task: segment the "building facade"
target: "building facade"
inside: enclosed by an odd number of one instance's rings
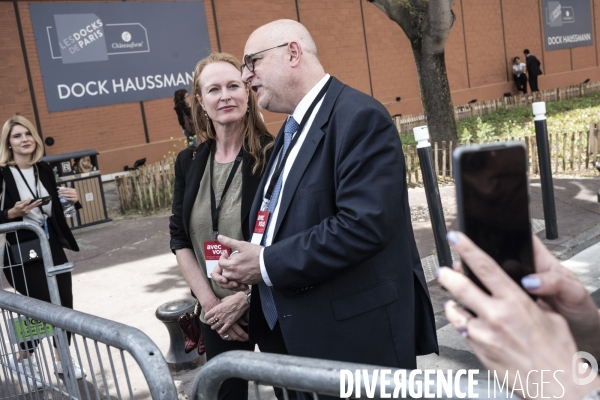
[[[241,58],[246,39],[254,29],[267,22],[283,18],[299,20],[310,30],[317,45],[320,59],[328,72],[348,84],[374,97],[387,107],[391,115],[421,113],[421,105],[416,70],[409,42],[399,26],[366,0],[204,0],[201,4],[205,9],[212,51],[226,51]],[[104,174],[122,171],[124,165],[132,165],[135,160],[146,157],[149,163],[161,159],[170,152],[181,150],[183,136],[174,111],[172,98],[57,112],[48,112],[29,8],[30,1],[0,1],[0,119],[5,120],[18,113],[35,122],[44,138],[52,137],[55,143],[45,149],[49,155],[88,149],[98,149],[100,168]],[[543,74],[539,80],[540,90],[580,83],[587,79],[594,81],[600,80],[596,21],[600,21],[600,0],[590,0],[594,42],[592,46],[546,51],[544,41],[542,0],[454,0],[455,21],[445,50],[446,64],[454,105],[464,104],[473,99],[483,100],[501,97],[506,92],[516,92],[511,70],[513,56],[520,56],[523,61],[523,49],[528,48],[542,63]],[[286,116],[263,112],[270,131],[276,133]]]

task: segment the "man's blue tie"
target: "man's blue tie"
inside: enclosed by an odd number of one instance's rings
[[[258,284],[263,313],[271,331],[273,329],[278,319],[276,306],[274,300],[272,292],[272,288],[262,281]],[[283,172],[282,172],[273,190],[269,205],[268,204],[269,218],[265,232],[261,242],[261,246],[266,246],[266,241],[267,235],[271,222],[274,222],[273,214],[277,205],[283,182]],[[292,140],[293,134],[299,129],[299,124],[295,121],[293,117],[289,117],[284,128],[284,142],[281,154],[281,159],[284,156]]]

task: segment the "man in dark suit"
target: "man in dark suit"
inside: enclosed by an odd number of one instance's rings
[[[538,85],[538,76],[542,74],[540,67],[541,63],[534,55],[533,56],[527,48],[523,52],[526,58],[526,68],[527,68],[529,84],[532,92],[539,92]]]
[[[237,241],[221,236],[219,241],[234,250],[229,258],[222,257],[212,279],[225,287],[241,290],[252,284],[249,336],[251,341],[258,341],[269,330],[281,329],[289,355],[294,355],[406,368],[416,368],[416,355],[438,352],[433,311],[411,224],[403,155],[398,133],[387,110],[377,101],[326,74],[318,59],[316,46],[305,27],[294,20],[279,20],[258,28],[246,42],[243,77],[257,94],[259,106],[270,111],[288,114],[286,122],[278,134],[272,156],[263,177],[250,213],[254,235],[251,243]],[[278,174],[280,160],[288,151],[290,155],[281,163],[286,167]]]

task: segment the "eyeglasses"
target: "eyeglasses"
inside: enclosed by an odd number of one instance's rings
[[[251,58],[258,54],[274,49],[286,46],[290,43],[289,42],[281,45],[266,49],[255,53],[249,54],[244,56],[244,62],[242,66],[242,72],[244,67],[248,68],[249,72],[254,72],[255,67],[254,62],[255,61]]]

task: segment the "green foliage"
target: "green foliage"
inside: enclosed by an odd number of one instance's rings
[[[532,111],[530,106],[521,108],[507,109],[501,109],[491,114],[466,120],[461,122],[457,122],[457,127],[460,143],[468,143],[474,141],[488,141],[494,139],[521,138],[535,134]],[[547,115],[548,131],[552,134],[570,132],[586,132],[589,128],[589,122],[600,122],[600,93],[593,93],[583,97],[575,98],[546,104],[547,108]]]

